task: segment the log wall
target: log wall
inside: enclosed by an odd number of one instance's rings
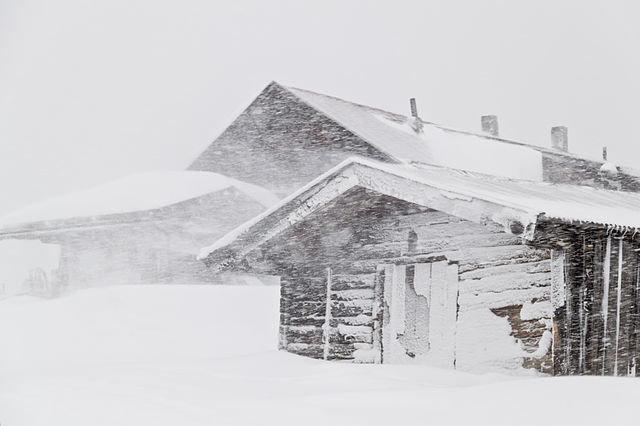
[[[373,351],[374,345],[375,320],[378,313],[374,302],[376,274],[351,275],[334,273],[328,269],[324,277],[289,277],[281,279],[280,334],[280,347],[294,353],[320,359],[337,360],[346,359],[364,362],[375,362],[378,354]],[[328,307],[326,301],[331,300]]]
[[[637,366],[640,344],[640,312],[637,301],[640,291],[638,251],[640,246],[634,235],[602,230],[575,227],[564,231],[565,245],[554,250],[554,281],[558,281],[557,290],[553,292],[554,319],[554,375],[638,375]]]
[[[419,263],[445,260],[458,264],[459,272],[458,320],[456,342],[456,367],[463,370],[479,371],[532,368],[545,373],[551,371],[550,331],[551,327],[551,309],[550,250],[527,247],[517,237],[506,233],[496,225],[474,223],[436,211],[358,190],[271,241],[267,250],[269,261],[282,277],[281,328],[280,347],[294,353],[319,358],[376,362],[380,359],[379,337],[382,321],[381,299],[384,270],[380,270],[379,265]],[[326,306],[327,297],[331,301],[330,310]]]

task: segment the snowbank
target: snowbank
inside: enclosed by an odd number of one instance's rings
[[[385,425],[417,423],[446,424],[537,425],[549,421],[553,424],[637,424],[636,413],[619,407],[634,407],[640,394],[640,380],[607,378],[515,378],[493,375],[478,376],[417,366],[350,364],[318,361],[277,352],[278,287],[182,286],[124,286],[78,291],[57,299],[39,299],[23,296],[0,301],[0,422],[3,426],[236,425]]]

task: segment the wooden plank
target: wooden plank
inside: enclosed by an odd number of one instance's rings
[[[602,262],[602,276],[603,284],[601,310],[602,326],[602,341],[600,353],[601,363],[602,361],[601,375],[605,375],[607,370],[607,357],[610,345],[608,332],[609,326],[609,299],[611,276],[611,259],[612,241],[610,236],[607,236],[604,246],[604,252]]]
[[[618,238],[617,241],[618,250],[617,257],[617,265],[616,296],[615,300],[616,308],[615,313],[616,317],[615,338],[614,348],[615,348],[614,366],[613,375],[624,375],[625,366],[624,363],[625,345],[624,340],[624,315],[622,311],[623,292],[624,282],[624,243],[622,238]]]
[[[382,345],[382,333],[383,317],[384,313],[383,304],[384,267],[378,267],[377,270],[374,281],[374,301],[372,307],[372,316],[373,322],[372,326],[373,332],[373,340],[372,347],[375,352],[374,363],[382,363],[383,346]]]
[[[446,272],[446,319],[448,326],[446,337],[447,350],[450,355],[449,366],[455,369],[456,361],[456,356],[455,352],[458,309],[459,279],[458,264],[448,264]]]
[[[581,305],[581,290],[583,266],[582,242],[579,238],[571,242],[573,243],[567,251],[567,262],[564,264],[567,270],[566,279],[566,304],[567,326],[567,356],[568,374],[573,375],[580,374],[580,351],[582,308]]]
[[[473,280],[485,278],[497,275],[518,273],[523,274],[546,274],[551,272],[551,263],[550,259],[534,262],[496,266],[488,268],[478,269],[471,271],[460,273],[459,277],[460,281],[467,280]]]
[[[603,363],[604,367],[603,371],[603,375],[613,375],[615,368],[615,341],[617,322],[616,324],[617,314],[617,293],[618,261],[619,256],[618,241],[610,236],[608,240],[609,253],[608,260],[609,272],[608,277],[607,305],[608,307],[605,318],[605,349]]]
[[[329,351],[331,346],[330,338],[331,328],[330,324],[332,316],[332,309],[331,296],[332,286],[331,277],[332,273],[331,268],[327,268],[326,277],[326,287],[325,310],[325,321],[323,327],[323,359],[328,360]]]
[[[593,303],[594,282],[593,281],[594,248],[594,241],[593,237],[585,232],[583,236],[583,266],[584,270],[583,275],[583,298],[581,306],[583,314],[583,318],[581,324],[581,374],[592,374],[592,366],[593,358],[590,352],[590,339],[592,322],[591,315]]]
[[[372,345],[369,343],[336,343],[331,346],[329,353],[327,357],[328,360],[354,360],[354,352],[359,349],[371,349]]]
[[[422,291],[425,289],[419,285],[426,279],[429,280],[429,275],[425,276],[417,276],[418,272],[429,274],[429,268],[419,267],[416,265],[407,265],[405,275],[405,326],[404,333],[397,339],[406,352],[409,357],[413,357],[426,355],[429,349],[429,322],[427,298],[422,294],[418,294],[417,290]],[[418,289],[416,289],[416,282],[418,282]]]
[[[289,317],[290,316],[298,316],[305,317],[320,316],[325,317],[326,303],[324,300],[304,300],[302,301],[288,302],[287,307]]]
[[[313,358],[322,359],[323,357],[323,353],[324,344],[292,343],[289,343],[286,348],[287,351],[293,353]]]
[[[332,287],[333,291],[337,291],[357,289],[372,289],[374,286],[374,274],[351,274],[347,275],[343,274],[335,274],[332,278]]]
[[[456,264],[450,265],[446,262],[432,263],[431,298],[431,304],[429,312],[429,338],[430,356],[434,364],[454,368],[455,364],[455,331],[457,312],[458,278],[458,269]]]
[[[317,316],[314,315],[310,316],[299,316],[299,314],[291,314],[288,318],[287,324],[293,326],[322,326],[325,322],[324,314]]]
[[[392,343],[395,338],[392,327],[391,320],[391,310],[393,294],[392,288],[393,280],[393,265],[386,264],[388,265],[381,265],[383,281],[383,307],[382,340],[382,353],[381,357],[383,363],[388,363],[393,362]]]
[[[320,279],[305,277],[298,277],[290,281],[286,282],[287,302],[310,301],[322,301],[326,296],[326,283],[325,279]]]
[[[630,241],[622,240],[622,266],[621,271],[622,277],[620,319],[620,336],[618,354],[618,375],[630,375],[633,365],[634,328],[633,323],[635,315],[634,312],[636,308],[635,294],[636,254]]]
[[[287,290],[289,286],[289,280],[283,276],[280,281],[280,303],[279,308],[280,316],[279,339],[278,348],[282,350],[286,350],[287,343],[287,327],[290,323],[288,315],[288,306]]]
[[[318,344],[322,342],[323,336],[323,330],[321,327],[313,326],[288,326],[287,331],[287,339],[289,343],[299,343]]]
[[[350,325],[338,324],[337,327],[330,329],[330,334],[329,338],[331,345],[336,344],[359,343],[364,343],[373,344],[373,331],[371,326],[361,325],[352,326]]]
[[[548,250],[540,249],[536,249],[526,246],[505,246],[482,248],[471,248],[466,250],[462,253],[444,253],[448,260],[459,261],[459,272],[461,273],[483,268],[522,263],[527,263],[543,261],[549,259],[549,254]]]
[[[332,301],[330,304],[331,318],[351,317],[362,315],[371,316],[373,309],[373,299],[359,299],[361,300],[337,301]]]
[[[594,375],[601,375],[602,371],[602,359],[601,355],[603,334],[602,307],[603,281],[603,261],[605,244],[600,235],[595,235],[593,242],[593,251],[591,256],[592,268],[591,272],[592,276],[591,281],[592,292],[591,296],[590,313],[590,320],[587,347],[587,374]]]
[[[341,301],[374,299],[374,289],[372,288],[353,289],[336,291],[334,287],[332,294],[332,300],[337,300]]]
[[[393,296],[392,300],[391,323],[394,324],[394,329],[396,334],[403,334],[405,327],[405,293],[406,285],[405,287],[406,273],[406,265],[395,265],[393,269],[392,280],[392,288]]]
[[[552,250],[551,259],[552,295],[553,323],[553,343],[552,347],[553,351],[553,375],[565,375],[568,373],[567,354],[567,331],[566,298],[565,261],[566,255],[565,250]]]
[[[634,291],[633,298],[635,305],[633,310],[634,316],[632,321],[633,325],[633,336],[632,357],[633,357],[631,374],[636,376],[640,375],[640,366],[638,365],[640,362],[640,301],[637,300],[640,296],[640,259],[638,259],[638,244],[634,242],[633,247],[635,254],[635,261],[636,267],[634,281]]]

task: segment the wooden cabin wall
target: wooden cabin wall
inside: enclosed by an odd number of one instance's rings
[[[379,310],[374,294],[379,283],[378,266],[383,264],[416,263],[428,258],[443,258],[459,264],[459,287],[457,335],[457,369],[478,371],[533,368],[543,372],[551,372],[550,332],[551,322],[550,289],[550,251],[545,249],[536,249],[523,245],[519,239],[496,226],[483,225],[358,189],[270,242],[264,250],[274,268],[282,274],[281,329],[281,348],[322,359],[323,329],[327,312],[340,312],[340,303],[349,307],[348,319],[331,321],[331,335],[337,344],[340,338],[338,329],[347,330],[347,326],[364,326],[368,328],[349,330],[359,333],[358,337],[348,337],[354,344],[336,349],[329,358],[355,359],[369,348],[354,343],[375,345],[376,317]],[[340,288],[327,288],[329,268],[335,277],[343,277]],[[327,290],[333,302],[330,311],[326,310]],[[338,292],[351,291],[349,296]]]
[[[575,228],[565,232],[568,242],[564,248],[558,248],[553,254],[559,260],[554,263],[554,315],[554,375],[639,375],[637,365],[640,346],[640,313],[637,300],[640,295],[640,282],[638,278],[638,252],[640,245],[632,235],[595,229]]]

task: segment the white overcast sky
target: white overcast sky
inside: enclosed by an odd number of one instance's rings
[[[611,161],[637,167],[640,150],[640,2],[632,1],[356,1],[205,1],[113,0],[105,1],[55,0],[0,0],[0,213],[46,197],[90,186],[134,171],[185,168],[271,80],[332,95],[401,113],[408,113],[408,97],[417,97],[420,115],[427,120],[467,130],[478,130],[481,114],[498,114],[502,136],[542,145],[548,144],[551,125],[569,125],[571,151],[598,158],[603,145],[608,145]]]

